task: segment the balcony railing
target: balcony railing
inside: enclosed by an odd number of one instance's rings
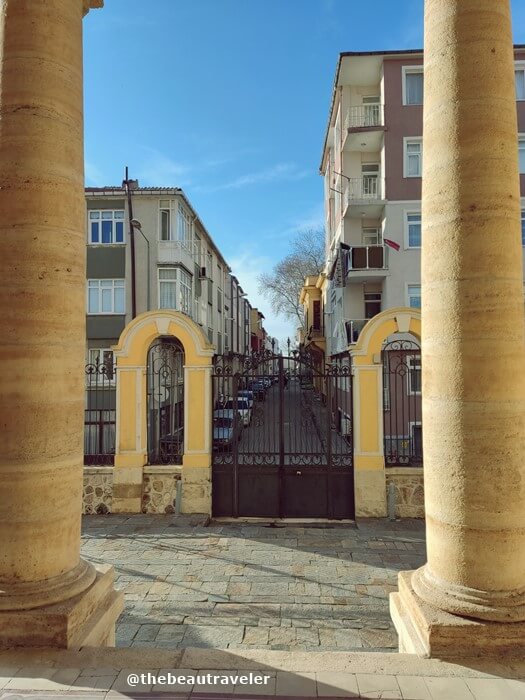
[[[384,126],[384,106],[381,104],[367,104],[369,105],[350,106],[347,112],[345,120],[345,129],[356,128],[362,128],[379,127]]]
[[[355,320],[349,320],[345,321],[345,325],[347,340],[348,344],[352,344],[357,342],[359,335],[369,319],[359,319]]]
[[[349,249],[348,260],[348,271],[359,270],[369,270],[388,269],[388,259],[387,250],[384,245],[370,245],[368,246],[354,246]]]
[[[345,202],[347,206],[357,201],[367,200],[376,201],[382,199],[384,190],[383,183],[383,179],[376,176],[365,176],[358,178],[349,178],[345,190]]]
[[[185,258],[191,258],[195,264],[200,264],[200,248],[198,243],[188,240],[159,240],[157,243],[158,262],[170,263],[171,262],[178,262]]]

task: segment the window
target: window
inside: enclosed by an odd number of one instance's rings
[[[124,244],[124,210],[91,210],[88,212],[89,220],[89,243],[94,245],[101,244]]]
[[[525,100],[525,66],[521,65],[516,67],[515,72],[516,99],[519,101]]]
[[[408,248],[421,248],[421,213],[406,213],[406,243]]]
[[[407,285],[408,306],[412,308],[421,308],[421,285]]]
[[[404,142],[405,147],[404,150],[404,177],[422,177],[422,140],[420,139],[405,139]]]
[[[403,105],[423,105],[423,100],[424,84],[423,69],[420,65],[413,67],[403,67]]]
[[[125,314],[125,300],[124,279],[113,279],[95,280],[88,280],[88,287],[87,314]]]
[[[518,141],[519,157],[519,173],[525,173],[525,136],[520,136]]]
[[[191,315],[192,305],[192,277],[188,272],[182,269],[179,269],[180,279],[180,311],[188,315]]]
[[[191,242],[191,218],[190,216],[181,203],[178,204],[177,221],[177,239],[182,242],[187,244]]]
[[[380,241],[381,237],[378,228],[374,227],[367,227],[362,229],[362,244],[367,246],[370,245],[380,245]]]
[[[421,359],[420,354],[416,356],[407,356],[406,360],[408,368],[407,380],[408,384],[408,395],[421,394]]]
[[[522,246],[525,246],[525,210],[521,210],[521,234]]]
[[[177,309],[177,268],[159,268],[159,308],[166,308]]]
[[[171,212],[169,208],[165,209],[160,209],[160,240],[167,241],[172,240],[171,231]]]
[[[159,308],[165,308],[174,309],[191,316],[192,312],[192,275],[182,268],[177,268],[163,267],[158,269],[159,281]]]

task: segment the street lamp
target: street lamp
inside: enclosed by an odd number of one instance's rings
[[[147,311],[151,311],[150,296],[150,244],[148,239],[142,230],[141,222],[136,219],[132,219],[130,222],[131,228],[138,230],[144,239],[146,243],[147,247]]]

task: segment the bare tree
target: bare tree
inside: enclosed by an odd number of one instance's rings
[[[323,270],[325,257],[324,234],[323,229],[309,229],[297,233],[292,241],[290,253],[275,265],[272,272],[260,274],[258,280],[260,293],[268,299],[275,313],[299,322],[300,327],[304,327],[304,320],[303,309],[299,302],[299,297],[306,275],[317,275]]]

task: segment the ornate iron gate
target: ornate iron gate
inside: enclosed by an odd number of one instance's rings
[[[148,354],[147,376],[148,456],[148,464],[182,464],[184,435],[184,388],[183,375],[184,351],[179,341],[174,338],[160,338],[151,345]]]
[[[103,351],[102,363],[98,354],[95,363],[90,363],[85,366],[85,402],[84,425],[84,465],[114,465],[115,444],[116,404],[116,373],[113,363],[113,353],[109,351]]]
[[[383,366],[384,451],[386,466],[419,466],[423,465],[422,442],[421,397],[421,350],[417,343],[407,340],[396,340],[385,345],[382,352]]]
[[[216,357],[213,378],[213,514],[217,516],[244,517],[353,519],[354,515],[353,449],[352,430],[352,377],[348,358],[325,367],[313,354],[294,352],[288,358],[268,351],[247,357],[230,354]]]

